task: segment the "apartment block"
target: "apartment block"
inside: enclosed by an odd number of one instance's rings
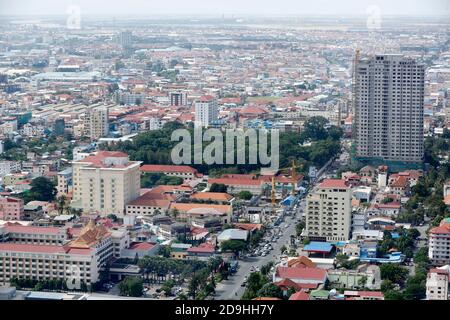
[[[119,216],[123,216],[125,211],[125,207],[127,203],[139,197],[140,193],[140,173],[139,169],[141,162],[130,161],[127,154],[120,152],[100,151],[87,157],[82,160],[73,162],[73,206],[81,208],[86,212],[94,212],[102,215],[115,214]]]
[[[434,228],[430,230],[429,235],[429,258],[432,264],[437,266],[441,266],[450,264],[450,222],[443,220],[439,226]]]
[[[449,278],[449,266],[443,266],[445,267],[430,270],[427,276],[426,289],[426,300],[448,300]]]
[[[42,280],[58,279],[67,280],[68,286],[72,285],[76,288],[80,288],[83,282],[87,285],[97,282],[99,278],[99,271],[113,256],[113,244],[111,235],[104,226],[97,226],[91,221],[87,226],[83,228],[77,238],[64,245],[27,244],[6,242],[0,243],[0,285],[9,285],[12,278]]]
[[[423,161],[424,153],[424,88],[425,66],[412,59],[399,55],[377,55],[358,61],[355,67],[355,82],[354,86],[355,102],[354,129],[355,133],[354,140],[356,147],[356,157],[366,159],[379,159],[385,161],[394,161],[418,163]]]
[[[99,138],[106,137],[109,133],[108,112],[108,108],[105,106],[100,106],[86,111],[83,118],[84,124],[85,135],[89,137],[92,140],[98,140]]]
[[[4,197],[0,197],[0,220],[20,220],[23,218],[24,214],[24,202],[22,199],[8,196]]]
[[[210,126],[210,124],[218,119],[218,109],[217,102],[215,98],[211,96],[202,96],[201,98],[195,101],[195,122],[197,126],[206,127]]]
[[[323,181],[316,189],[308,195],[306,202],[306,235],[310,240],[321,241],[346,241],[350,239],[351,219],[351,197],[352,199],[351,189],[344,180],[339,180],[329,179]]]

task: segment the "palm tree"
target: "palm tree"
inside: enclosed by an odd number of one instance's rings
[[[67,199],[65,195],[60,195],[56,200],[56,205],[59,215],[62,215],[66,207],[66,203]]]

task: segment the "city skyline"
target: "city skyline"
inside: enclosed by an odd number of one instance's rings
[[[298,1],[282,0],[275,2],[267,0],[260,1],[252,0],[243,2],[235,0],[227,1],[211,1],[197,0],[191,1],[171,0],[156,4],[155,1],[132,0],[124,2],[115,0],[111,1],[101,0],[92,1],[82,0],[47,0],[39,1],[38,7],[35,1],[27,0],[12,1],[8,0],[2,0],[0,4],[1,15],[66,15],[69,7],[78,6],[84,15],[113,15],[117,16],[132,15],[147,15],[151,16],[156,15],[254,15],[261,16],[286,15],[290,16],[295,15],[301,16],[305,15],[364,16],[371,15],[374,7],[379,8],[381,15],[418,16],[444,16],[450,14],[450,2],[443,0],[433,0],[426,2],[419,0],[408,1],[402,0],[393,2],[386,0],[365,0],[361,1],[345,0],[339,2],[326,0],[321,0],[313,2],[302,0]]]
[[[163,1],[0,0],[0,300],[122,300],[171,301],[166,314],[194,316],[185,310],[202,310],[204,318],[221,310],[213,305],[222,300],[258,301],[258,305],[241,303],[242,316],[279,315],[273,300],[327,300],[352,304],[356,300],[450,300],[450,37],[449,0],[278,1],[172,0]],[[221,302],[230,316],[240,310],[228,303]],[[289,302],[285,310],[294,315],[296,305]],[[264,306],[275,311],[266,315],[256,309]],[[205,307],[192,307],[203,299]]]

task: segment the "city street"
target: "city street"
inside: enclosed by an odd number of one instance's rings
[[[250,275],[252,266],[261,268],[264,265],[272,261],[277,262],[281,254],[280,250],[283,245],[288,245],[290,241],[290,237],[295,234],[295,228],[296,222],[290,217],[286,217],[286,221],[282,225],[283,227],[287,223],[289,223],[289,227],[283,230],[282,236],[280,238],[277,242],[272,244],[273,248],[270,254],[265,257],[251,257],[239,261],[239,267],[237,273],[234,275],[229,277],[229,280],[223,282],[217,285],[215,299],[240,299],[246,288],[241,286],[245,279],[245,277]]]
[[[251,273],[252,266],[256,268],[260,268],[272,261],[277,264],[281,255],[280,249],[283,245],[288,246],[290,242],[291,235],[295,235],[295,226],[300,221],[305,210],[305,201],[303,197],[298,204],[297,212],[294,212],[294,219],[290,216],[285,216],[285,221],[281,224],[282,234],[280,238],[277,242],[272,244],[273,248],[270,254],[265,257],[256,257],[246,258],[246,260],[240,260],[238,270],[236,274],[229,277],[229,280],[219,283],[216,288],[216,294],[215,299],[240,299],[245,291],[245,286],[242,286],[245,280]],[[344,165],[348,160],[348,155],[345,151],[338,160],[331,163],[329,167],[324,170],[321,175],[316,178],[318,182],[322,176],[325,176],[338,165]],[[289,227],[285,228],[286,223],[288,223]]]

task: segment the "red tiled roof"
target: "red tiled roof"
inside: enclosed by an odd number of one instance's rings
[[[153,193],[172,193],[177,191],[188,192],[192,192],[193,188],[189,186],[183,185],[178,186],[166,185],[159,185],[151,190],[150,192]]]
[[[265,114],[269,112],[265,109],[261,107],[253,106],[250,106],[240,109],[239,113],[242,114]]]
[[[139,169],[143,172],[167,172],[188,173],[197,173],[197,170],[189,166],[185,166],[167,165],[144,165]]]
[[[145,251],[151,250],[151,249],[155,247],[155,245],[147,242],[143,242],[139,243],[132,243],[129,248],[130,250]]]
[[[92,250],[88,249],[70,248],[66,248],[62,246],[42,245],[25,244],[9,243],[0,243],[0,251],[17,252],[29,252],[33,253],[56,254],[62,254],[66,253],[75,254],[90,254]]]
[[[25,252],[46,253],[65,253],[65,250],[60,246],[38,245],[27,244],[7,243],[0,243],[0,251],[12,251]]]
[[[382,292],[376,291],[358,291],[358,295],[362,297],[374,297],[383,298],[384,296]]]
[[[229,205],[214,205],[208,204],[186,203],[171,203],[170,207],[171,211],[172,209],[176,209],[183,213],[185,213],[193,209],[202,209],[211,210],[211,214],[215,211],[222,213],[226,213],[230,212],[232,207]]]
[[[18,202],[22,202],[24,200],[17,198],[8,196],[6,197],[0,198],[0,200],[4,200],[2,199],[6,200],[6,202],[14,203]]]
[[[209,95],[204,95],[202,96],[198,99],[195,101],[202,102],[209,102],[214,100],[215,98],[213,96]]]
[[[100,167],[108,167],[104,164],[104,160],[107,158],[124,158],[129,156],[125,153],[116,151],[100,151],[95,154],[89,156],[81,160],[75,162],[80,163],[90,163],[91,166]],[[117,165],[114,167],[118,168],[122,168],[120,167],[126,168],[129,164],[125,165]],[[131,162],[132,164],[137,163],[135,162]]]
[[[293,288],[297,291],[301,290],[300,289],[297,284],[293,281],[289,279],[283,279],[283,280],[273,283],[277,286],[281,288],[281,287],[288,288]]]
[[[256,175],[252,174],[225,174],[220,177],[222,178],[239,179],[245,179],[243,180],[252,179],[256,179]]]
[[[314,268],[306,268],[286,267],[278,267],[276,271],[276,276],[283,278],[293,279],[314,280],[324,280],[326,276],[326,271],[322,269]]]
[[[9,223],[5,224],[6,228],[5,228],[7,232],[12,233],[18,233],[39,234],[55,234],[55,235],[60,233],[63,231],[61,228],[51,227],[43,227],[31,226],[13,225]]]
[[[245,179],[227,178],[215,178],[211,179],[207,179],[209,184],[214,184],[214,183],[218,184],[231,185],[239,185],[243,186],[248,185],[254,186],[261,185],[261,181],[260,180],[252,179]]]
[[[249,231],[258,230],[260,230],[262,228],[262,224],[243,223],[242,223],[234,223],[233,225],[237,228]]]
[[[390,202],[392,203],[381,204],[377,204],[378,208],[382,208],[389,209],[389,208],[393,209],[397,209],[401,208],[401,204],[397,202]]]
[[[313,283],[299,283],[298,285],[301,290],[308,289],[306,290],[310,290],[317,289],[318,285],[319,284]]]
[[[391,187],[402,188],[406,188],[409,183],[409,181],[407,177],[403,176],[399,176],[391,185]]]
[[[300,291],[295,293],[290,296],[289,300],[303,300],[301,301],[309,300],[309,295],[307,293]]]
[[[327,179],[320,183],[319,188],[330,189],[348,189],[349,187],[346,183],[346,181],[345,180],[333,179]]]
[[[169,203],[175,199],[173,195],[162,193],[150,191],[142,195],[136,199],[128,203],[127,206],[139,206],[162,207],[167,207],[171,204]]]
[[[443,269],[434,268],[429,271],[431,273],[435,273],[443,275],[449,275],[449,272],[447,270]]]
[[[446,223],[443,224],[430,230],[430,233],[433,234],[450,234],[450,224]]]
[[[92,250],[89,248],[68,248],[67,253],[77,255],[88,255],[90,254]]]
[[[215,201],[229,201],[233,199],[233,196],[230,195],[226,193],[205,192],[200,192],[195,194],[194,193],[191,197],[191,199],[214,200]]]
[[[288,267],[305,268],[315,268],[316,266],[317,265],[308,258],[309,257],[304,256],[300,256],[297,258],[295,258],[288,261]]]
[[[191,247],[187,249],[187,252],[196,253],[214,253],[215,251],[215,249],[213,245],[211,244],[206,244],[206,243],[196,247]]]

